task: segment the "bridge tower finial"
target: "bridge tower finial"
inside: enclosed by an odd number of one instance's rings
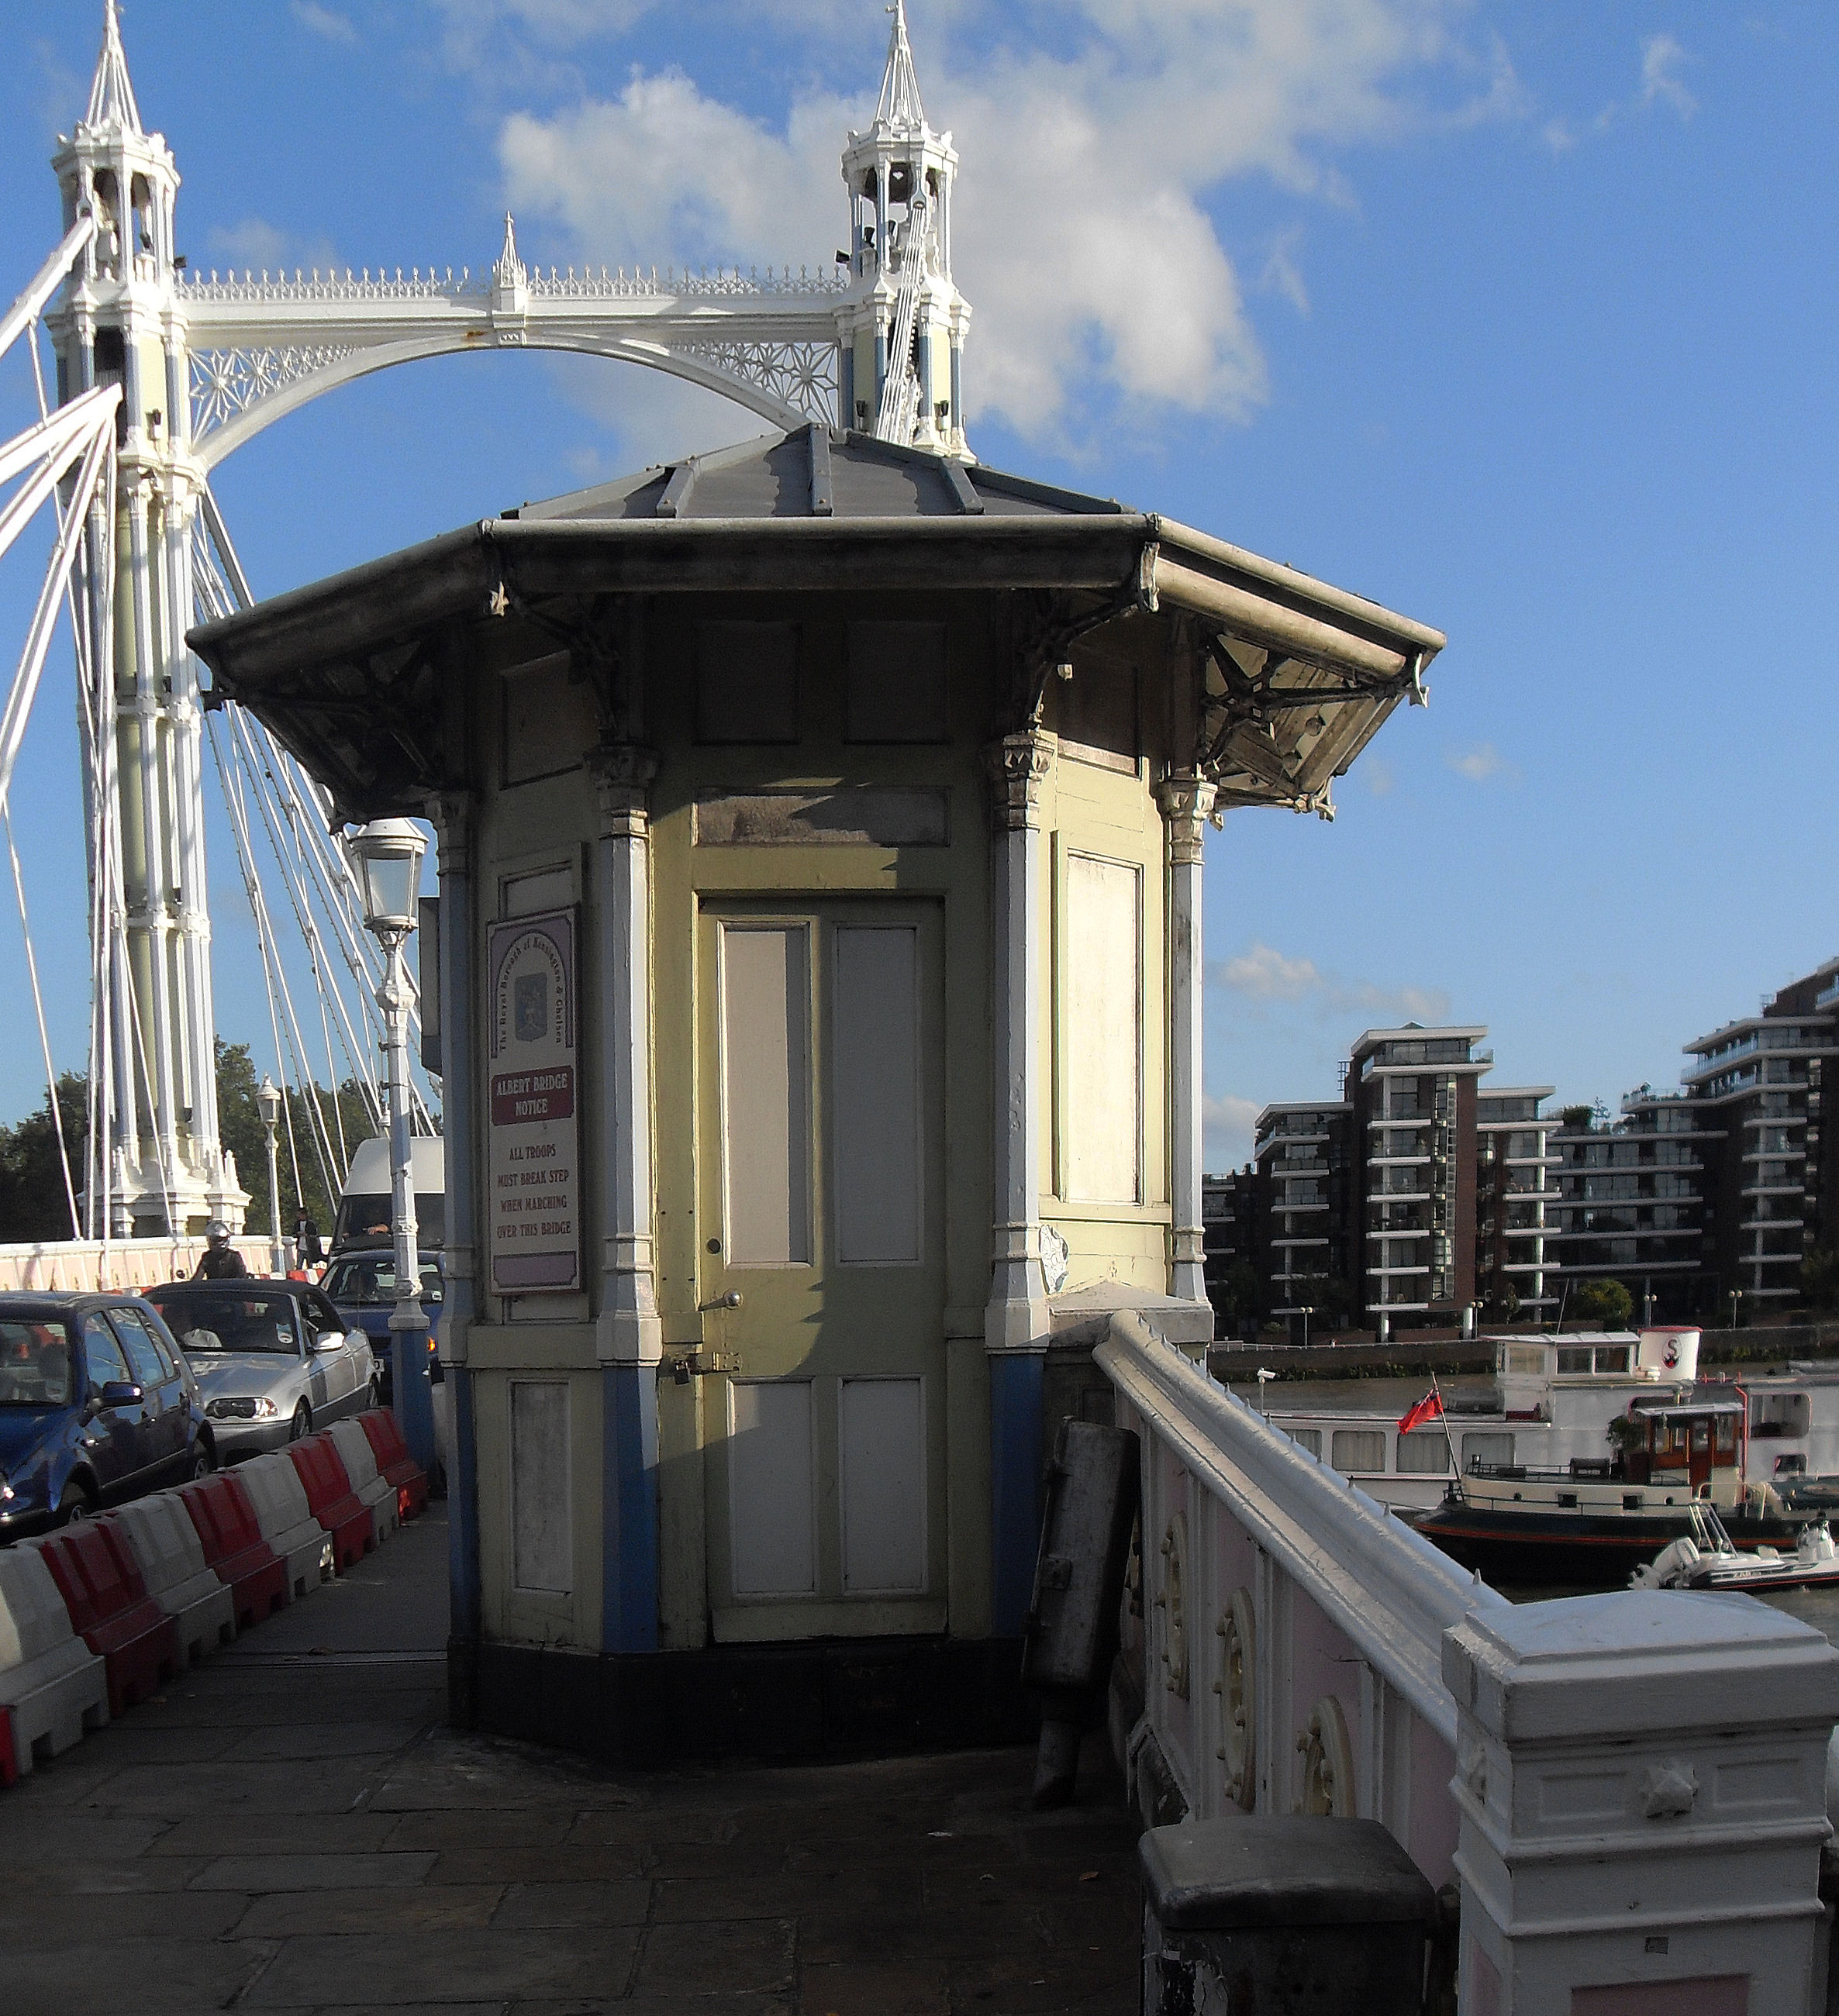
[[[92,84],[85,122],[94,128],[117,124],[128,134],[138,135],[143,131],[129,75],[121,34],[117,0],[106,0],[103,41]]]
[[[957,159],[950,133],[935,132],[925,120],[903,0],[893,0],[888,57],[874,121],[865,132],[850,132],[842,158],[843,176],[850,195],[852,236],[848,264],[860,284],[841,321],[840,417],[844,423],[898,442],[960,455],[967,452],[961,408],[963,344],[971,311],[951,279],[951,204]]]

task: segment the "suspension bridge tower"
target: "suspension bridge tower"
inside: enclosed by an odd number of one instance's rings
[[[164,139],[142,129],[112,0],[107,0],[103,42],[85,114],[54,157],[67,230],[88,207],[99,226],[49,327],[56,350],[60,402],[100,383],[118,383],[117,517],[112,540],[92,536],[85,663],[100,669],[85,703],[99,710],[89,765],[90,864],[95,920],[92,1066],[109,1086],[107,1156],[89,1163],[106,1184],[110,1233],[117,1237],[195,1232],[214,1216],[240,1229],[247,1201],[219,1136],[202,786],[202,734],[197,664],[183,641],[193,620],[193,537],[204,474],[192,452],[186,328],[175,264],[175,207],[179,178]]]

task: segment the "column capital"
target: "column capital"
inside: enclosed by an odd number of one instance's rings
[[[1217,797],[1217,786],[1193,773],[1181,773],[1166,779],[1156,788],[1156,796],[1167,826],[1170,862],[1177,866],[1199,866],[1202,862],[1205,826]]]
[[[993,812],[997,830],[1012,831],[1037,827],[1041,787],[1051,772],[1058,751],[1058,738],[1045,730],[1029,727],[1007,735],[986,749],[986,760],[993,784]]]
[[[449,790],[431,793],[425,806],[426,816],[436,829],[439,862],[442,875],[469,873],[476,804],[475,794],[467,790]]]
[[[649,790],[660,764],[654,751],[640,743],[602,742],[589,752],[585,761],[594,783],[598,801],[600,833],[602,837],[644,839],[647,833]]]

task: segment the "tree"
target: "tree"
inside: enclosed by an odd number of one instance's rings
[[[16,1242],[67,1240],[73,1237],[70,1208],[49,1093],[41,1107],[12,1125],[0,1125],[0,1241]],[[85,1178],[85,1146],[87,1137],[87,1080],[85,1074],[66,1072],[59,1078],[56,1099],[74,1183],[80,1193]]]
[[[1801,1287],[1803,1298],[1810,1310],[1828,1314],[1839,1309],[1839,1248],[1821,1244],[1808,1248],[1803,1259],[1801,1271]]]
[[[1265,1300],[1263,1283],[1256,1269],[1247,1260],[1236,1260],[1213,1285],[1210,1296],[1222,1320],[1237,1327],[1242,1333],[1248,1330],[1254,1334],[1262,1318]]]
[[[283,1233],[290,1232],[297,1209],[302,1201],[324,1236],[330,1236],[336,1212],[340,1173],[337,1165],[341,1122],[347,1150],[379,1131],[361,1085],[352,1078],[333,1092],[315,1084],[312,1105],[297,1089],[288,1088],[277,1135]],[[247,1044],[228,1044],[219,1037],[215,1046],[220,1140],[235,1156],[241,1185],[251,1197],[245,1226],[253,1237],[265,1234],[271,1223],[265,1134],[256,1098],[259,1079]],[[330,1139],[333,1151],[329,1169],[323,1172],[312,1114],[316,1104],[320,1127]]]
[[[1609,1277],[1583,1280],[1577,1284],[1570,1297],[1570,1307],[1580,1320],[1610,1330],[1627,1328],[1632,1316],[1634,1300],[1629,1289],[1621,1282]]]

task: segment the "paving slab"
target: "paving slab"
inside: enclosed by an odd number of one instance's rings
[[[509,1885],[491,1922],[496,1928],[539,1928],[576,1924],[641,1924],[646,1922],[652,1907],[653,1886],[647,1881],[532,1881]]]
[[[431,1852],[402,1853],[229,1855],[213,1859],[194,1880],[190,1888],[200,1891],[222,1889],[261,1893],[346,1888],[402,1888],[424,1883],[436,1858]]]
[[[384,2007],[470,1997],[616,1996],[626,1992],[640,1935],[634,1928],[572,1927],[532,1930],[458,1929],[445,1932],[395,1931],[337,1937],[305,1936],[289,1939],[244,1997],[249,2007],[309,2007],[366,1998]]]
[[[429,1931],[484,1926],[490,1921],[503,1895],[503,1885],[424,1885],[407,1889],[333,1888],[271,1894],[254,1898],[234,1928],[236,1936],[279,1939],[310,1935],[332,1935],[409,1930]]]
[[[662,2000],[698,1998],[741,1992],[789,1993],[795,1985],[796,1921],[785,1917],[656,1924],[644,1932],[633,1991]]]

